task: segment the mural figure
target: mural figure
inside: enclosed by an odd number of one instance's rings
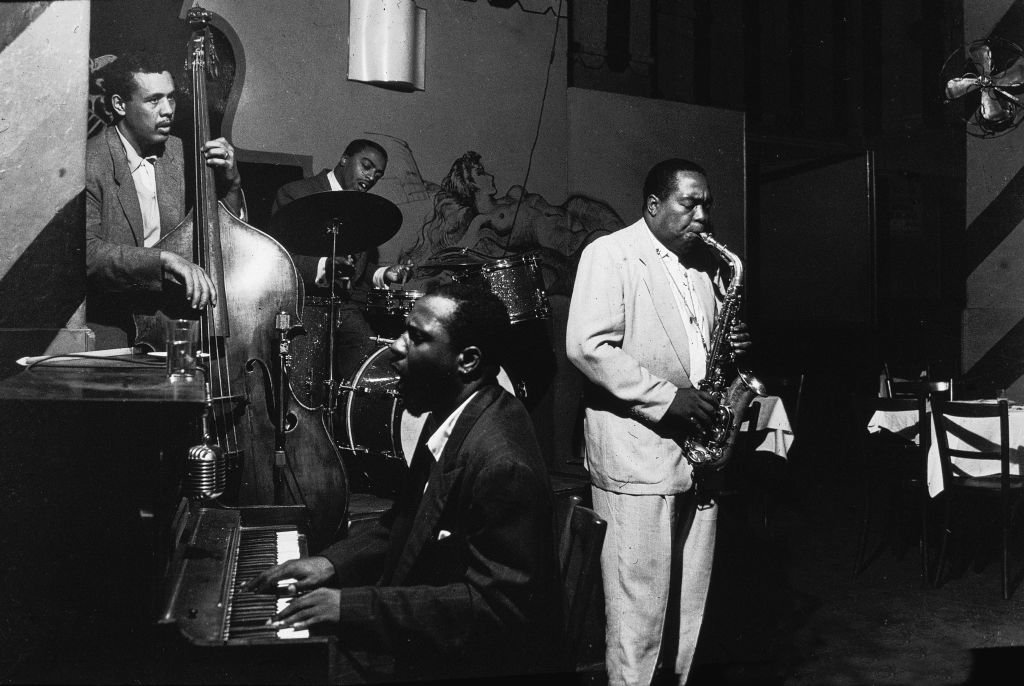
[[[460,249],[485,261],[499,259],[528,252],[538,252],[545,271],[546,288],[549,294],[569,294],[576,265],[582,248],[599,235],[611,232],[624,225],[622,220],[608,204],[580,195],[570,196],[561,206],[553,205],[539,194],[527,192],[522,186],[514,185],[502,196],[498,195],[493,175],[485,170],[478,152],[468,151],[455,160],[440,185],[426,182],[428,189],[434,193],[433,209],[425,221],[414,244],[401,252],[399,261],[411,260],[415,264],[435,261],[439,255],[452,254]]]

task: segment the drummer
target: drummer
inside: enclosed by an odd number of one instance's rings
[[[375,334],[364,317],[367,294],[372,288],[385,288],[388,284],[403,282],[408,276],[408,268],[401,265],[378,265],[378,248],[371,247],[364,252],[336,257],[334,263],[334,294],[338,299],[338,324],[335,336],[335,375],[343,380],[352,378],[362,360],[376,348],[371,339]],[[317,193],[332,191],[368,192],[384,174],[388,159],[386,150],[376,142],[365,139],[355,139],[348,144],[334,169],[325,169],[314,176],[285,184],[277,192],[272,208],[273,214],[294,200]],[[329,297],[331,293],[328,265],[329,257],[292,256],[305,283],[307,295]]]

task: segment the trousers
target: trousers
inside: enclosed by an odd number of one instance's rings
[[[606,616],[606,664],[609,686],[649,685],[657,669],[672,669],[681,685],[686,682],[691,667],[705,608],[711,573],[717,527],[717,504],[699,507],[693,492],[669,495],[630,495],[611,492],[592,486],[593,508],[608,524],[601,560]]]

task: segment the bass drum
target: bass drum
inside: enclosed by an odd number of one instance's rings
[[[401,443],[400,427],[403,405],[397,390],[399,376],[391,366],[394,356],[386,345],[371,353],[360,366],[350,383],[344,386],[342,401],[338,406],[343,413],[343,421],[337,424],[344,427],[344,434],[335,438],[342,449],[351,451],[355,455],[366,454],[405,461]]]

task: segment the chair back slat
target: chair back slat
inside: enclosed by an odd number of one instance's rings
[[[1009,428],[1008,403],[1004,398],[994,403],[976,402],[945,401],[938,399],[932,405],[937,443],[944,482],[948,483],[952,478],[962,478],[969,475],[953,463],[954,458],[978,460],[1000,461],[1000,472],[1006,477],[1009,473]],[[998,419],[1000,439],[998,443],[980,438],[977,434],[959,424],[956,420],[986,419]],[[950,437],[956,437],[969,447],[950,448]]]

